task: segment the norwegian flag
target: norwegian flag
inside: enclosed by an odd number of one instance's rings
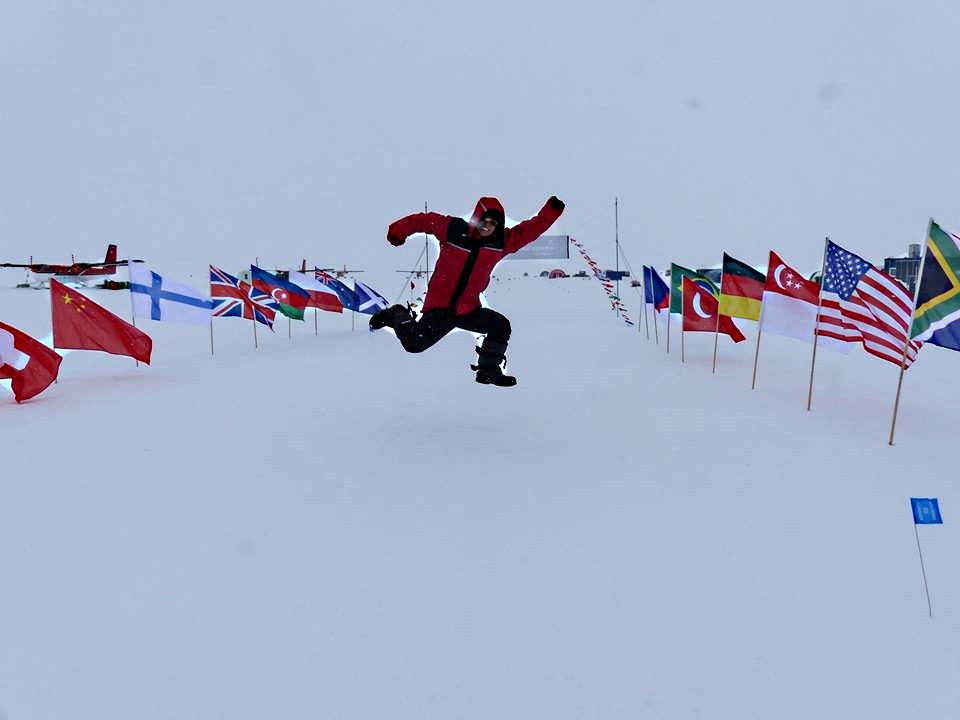
[[[210,294],[214,304],[212,311],[212,317],[241,317],[245,319],[253,319],[273,329],[273,323],[280,304],[270,296],[220,269],[210,265]]]
[[[828,240],[821,306],[815,334],[844,342],[861,342],[867,352],[897,365],[903,361],[913,310],[913,299],[900,283],[862,258]],[[906,367],[915,360],[921,346],[920,342],[910,341],[907,348]]]

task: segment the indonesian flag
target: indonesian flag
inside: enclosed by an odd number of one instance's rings
[[[0,322],[0,378],[11,379],[11,388],[18,403],[36,396],[50,385],[56,379],[62,358],[61,356],[35,339],[11,326]]]
[[[763,331],[812,343],[819,301],[820,285],[803,277],[801,273],[784,263],[777,253],[770,251],[768,270],[764,287],[760,325]],[[848,343],[841,343],[828,338],[820,338],[819,344],[832,350],[847,353],[853,347]]]
[[[327,285],[304,273],[293,271],[289,273],[290,281],[308,292],[310,297],[307,303],[307,307],[312,307],[327,311],[343,313],[343,305],[339,297],[334,290]]]
[[[149,365],[152,348],[152,339],[145,333],[80,293],[51,278],[50,280],[54,347],[67,349],[98,350],[117,355],[129,356]]]
[[[682,327],[684,331],[719,333],[728,335],[736,344],[747,339],[728,315],[719,315],[718,325],[718,299],[685,275],[682,279]]]

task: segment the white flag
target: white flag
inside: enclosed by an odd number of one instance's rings
[[[813,342],[818,310],[820,286],[784,263],[775,252],[771,251],[762,303],[760,326],[764,332],[793,338],[809,343]],[[852,348],[849,344],[821,337],[817,344],[821,346],[845,354]]]
[[[141,265],[130,263],[129,271],[131,299],[134,317],[145,318],[160,321],[203,325],[210,324],[212,301],[203,294],[188,286],[166,280],[161,275]]]

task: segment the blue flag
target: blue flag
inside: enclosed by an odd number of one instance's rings
[[[376,291],[367,285],[355,279],[354,284],[355,288],[354,293],[357,299],[357,311],[362,313],[373,314],[384,308],[388,307],[389,303],[386,299]]]
[[[911,505],[915,524],[943,524],[942,518],[938,503],[938,499],[934,498],[910,498]]]
[[[315,273],[315,279],[332,289],[336,293],[345,309],[354,311],[358,311],[359,305],[359,299],[356,293],[343,283],[332,276],[318,269]]]

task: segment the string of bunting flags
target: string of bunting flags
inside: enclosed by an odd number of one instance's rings
[[[571,237],[570,241],[577,249],[595,276],[600,282],[608,296],[612,309],[624,320],[625,324],[632,327],[634,323],[630,318],[626,307],[616,293],[614,283],[605,277],[603,271],[587,252],[583,244]]]

